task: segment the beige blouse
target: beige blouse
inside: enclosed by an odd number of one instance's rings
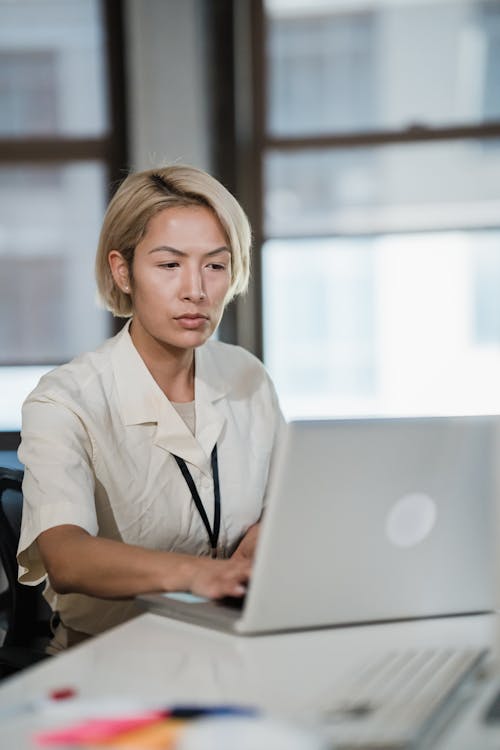
[[[18,554],[20,581],[34,584],[47,577],[35,540],[42,531],[60,524],[77,524],[91,534],[152,548],[201,555],[210,554],[208,536],[172,452],[186,460],[211,523],[213,518],[214,498],[210,459],[212,448],[217,442],[221,495],[220,555],[229,556],[249,526],[260,518],[264,502],[269,470],[283,424],[274,388],[261,362],[243,349],[211,340],[195,351],[195,390],[194,413],[189,404],[172,405],[155,382],[133,344],[126,326],[118,335],[104,343],[96,352],[87,353],[44,376],[24,404],[20,459],[25,465],[23,522]],[[109,601],[78,594],[57,595],[47,581],[46,598],[68,628],[94,635],[138,613],[134,601]]]

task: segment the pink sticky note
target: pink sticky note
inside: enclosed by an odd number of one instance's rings
[[[97,742],[113,738],[120,734],[137,729],[157,721],[164,717],[164,713],[157,711],[151,711],[129,718],[125,718],[90,719],[62,729],[38,733],[35,737],[38,744],[46,746],[51,745],[77,745],[86,743]]]

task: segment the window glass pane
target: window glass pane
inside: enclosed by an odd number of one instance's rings
[[[463,227],[490,227],[498,225],[500,216],[500,140],[470,140],[334,150],[308,150],[290,153],[270,152],[265,162],[265,230],[268,236],[280,237],[349,234]]]
[[[0,0],[0,137],[19,136],[49,136],[58,134],[69,136],[101,136],[107,129],[104,83],[104,50],[99,0]]]
[[[18,364],[55,363],[65,361],[80,352],[92,348],[107,335],[107,314],[96,305],[93,273],[94,257],[106,199],[106,172],[101,164],[92,162],[73,162],[66,165],[0,167],[0,260],[2,271],[0,278],[0,364]]]
[[[341,239],[269,240],[263,249],[263,294],[265,362],[275,382],[286,417],[304,416],[500,412],[500,294],[500,231],[458,231]]]
[[[21,410],[23,401],[37,384],[40,378],[52,368],[48,366],[42,367],[31,366],[15,367],[0,367],[0,391],[2,395],[2,406],[0,410],[0,431],[17,432],[21,430]]]
[[[268,104],[268,130],[275,136],[311,135],[337,132],[400,128],[419,125],[441,126],[473,123],[500,118],[500,0],[356,0],[266,0],[267,18]]]

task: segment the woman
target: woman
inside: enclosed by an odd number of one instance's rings
[[[283,424],[274,389],[260,361],[241,348],[210,340],[230,299],[246,288],[249,272],[250,228],[241,207],[221,184],[204,172],[185,166],[173,166],[128,176],[111,201],[104,220],[96,260],[97,283],[102,300],[115,315],[131,318],[119,334],[94,351],[83,355],[46,375],[24,403],[20,460],[25,464],[23,525],[18,553],[21,582],[35,584],[48,575],[45,597],[60,619],[52,645],[53,651],[67,647],[138,613],[133,597],[143,592],[183,590],[210,597],[242,596],[249,577],[271,460]]]

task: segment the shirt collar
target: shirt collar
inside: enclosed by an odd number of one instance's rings
[[[205,473],[210,474],[210,454],[224,427],[225,419],[213,404],[225,396],[229,390],[227,382],[218,368],[212,348],[207,344],[195,350],[195,393],[196,437],[192,434],[153,378],[133,343],[129,333],[130,320],[115,338],[116,343],[111,353],[111,358],[121,415],[126,426],[153,423],[159,425],[153,443],[199,467]]]

